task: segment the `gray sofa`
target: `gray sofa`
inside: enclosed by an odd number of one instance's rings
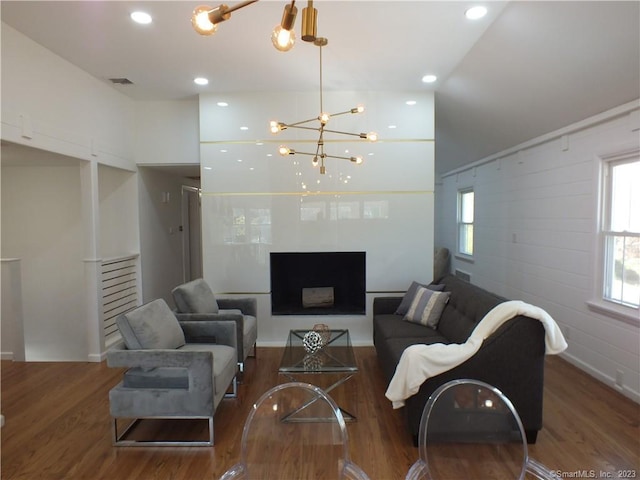
[[[441,385],[451,380],[466,378],[483,381],[498,388],[512,401],[522,420],[529,443],[535,443],[538,431],[542,428],[542,412],[545,342],[545,331],[540,321],[524,316],[518,316],[503,325],[484,341],[478,352],[464,363],[423,383],[418,393],[406,400],[404,409],[409,430],[416,442],[423,410],[430,395]],[[450,292],[449,300],[443,311],[436,329],[406,321],[396,311],[403,297],[378,297],[373,300],[373,337],[378,359],[387,380],[391,380],[403,352],[409,345],[440,343],[463,343],[467,340],[477,323],[496,305],[507,300],[449,274],[431,284],[441,286],[442,291]]]

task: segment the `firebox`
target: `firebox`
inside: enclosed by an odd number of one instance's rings
[[[366,294],[366,252],[271,252],[270,257],[271,301],[273,315],[312,315],[365,314]]]

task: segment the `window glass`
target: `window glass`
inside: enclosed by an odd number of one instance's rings
[[[603,230],[604,242],[604,269],[603,296],[605,300],[634,308],[638,308],[640,304],[640,187],[640,159],[629,162],[611,162],[607,165],[606,206],[604,214],[605,222]]]
[[[458,198],[458,203],[459,207],[458,216],[458,253],[465,255],[473,256],[474,202],[474,192],[470,190],[459,191]]]

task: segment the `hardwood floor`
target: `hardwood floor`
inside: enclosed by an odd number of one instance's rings
[[[7,420],[1,431],[1,478],[6,480],[162,479],[216,479],[239,459],[239,448],[244,420],[253,402],[265,391],[278,383],[277,370],[282,352],[281,348],[259,348],[257,360],[249,359],[246,365],[245,382],[239,386],[239,398],[224,400],[215,415],[215,447],[112,447],[107,391],[120,380],[122,370],[108,368],[105,363],[35,363],[1,362],[1,411]],[[550,356],[547,360],[544,399],[544,426],[535,445],[530,445],[530,455],[566,478],[635,478],[617,473],[626,470],[640,479],[640,406],[600,383],[559,358]],[[357,391],[357,422],[348,424],[352,459],[374,480],[402,479],[418,455],[407,432],[401,411],[394,411],[384,396],[386,386],[372,347],[359,347],[355,349],[360,372],[350,383]],[[205,429],[204,425],[181,425],[180,428]]]

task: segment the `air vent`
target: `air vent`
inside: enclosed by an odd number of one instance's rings
[[[133,82],[126,78],[111,78],[109,79],[112,83],[116,84],[125,85],[131,85],[134,83]]]
[[[455,269],[455,276],[465,281],[470,282],[471,275],[469,273],[462,271],[458,269]]]

